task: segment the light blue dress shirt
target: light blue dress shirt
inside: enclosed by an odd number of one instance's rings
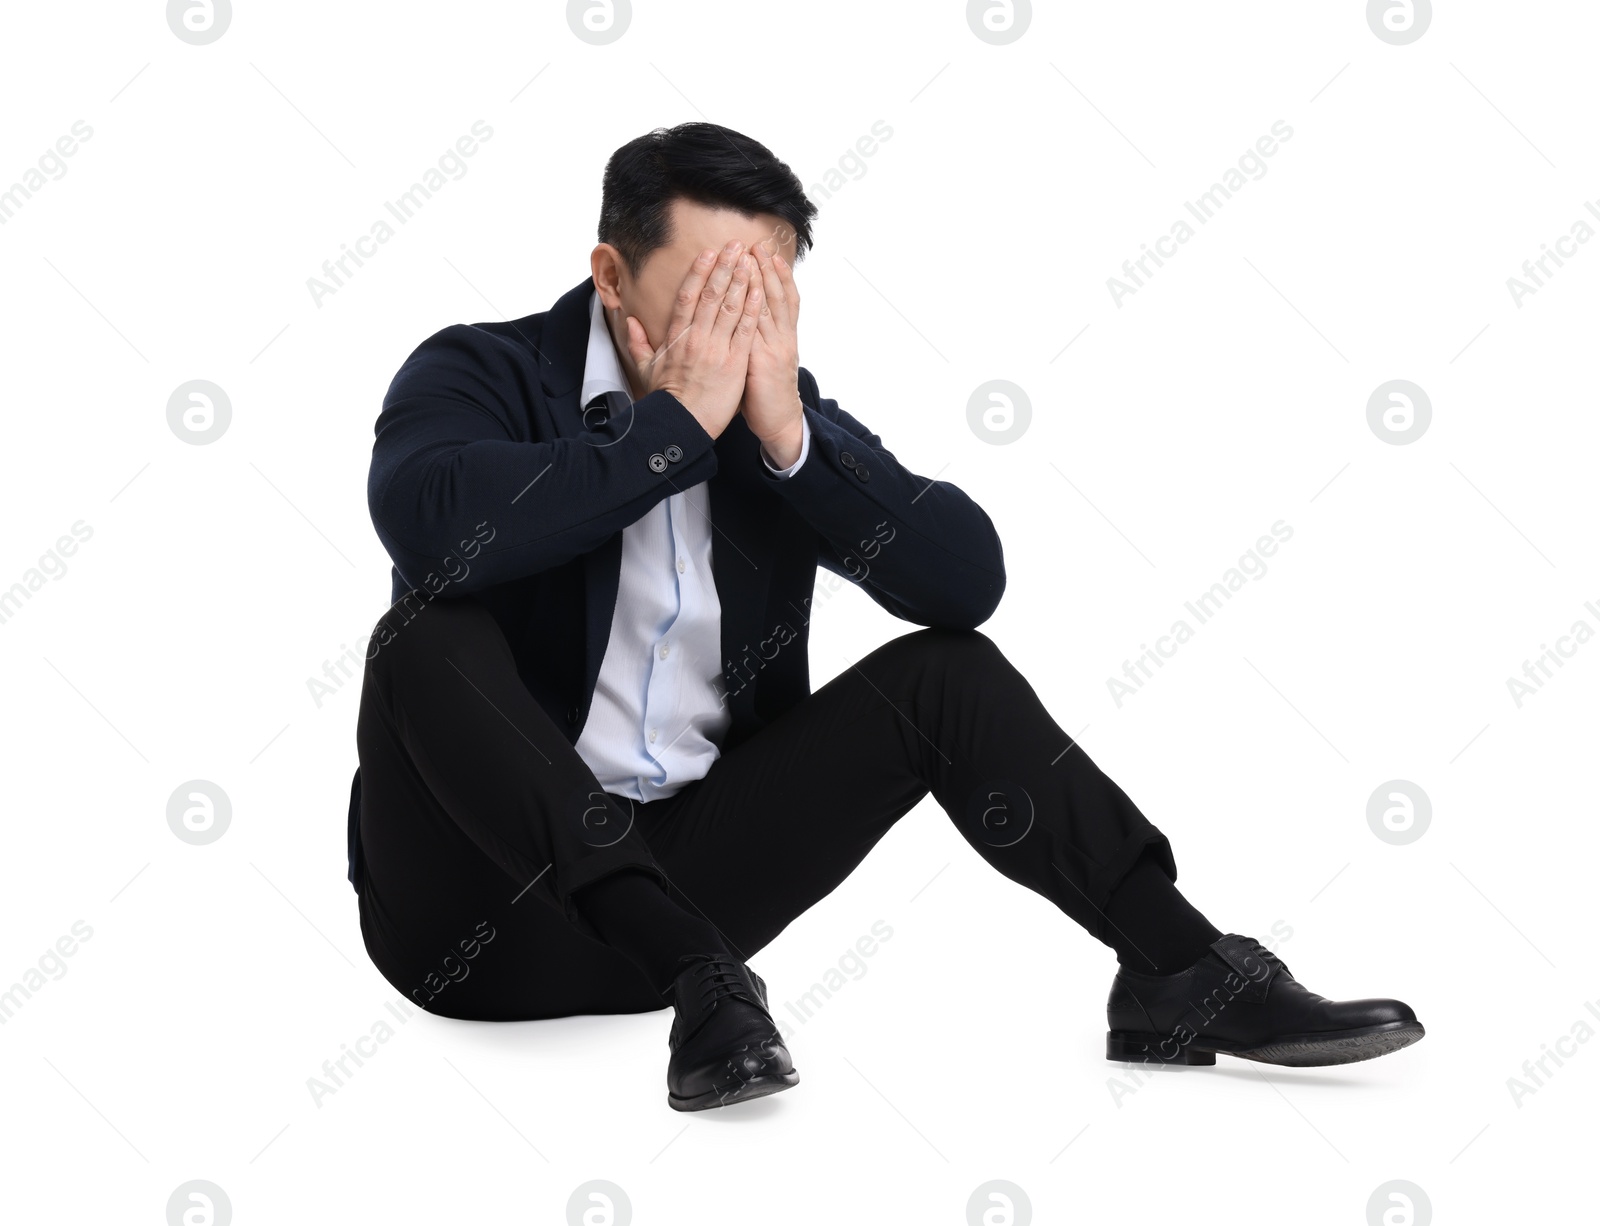
[[[672,493],[623,530],[619,588],[606,649],[589,711],[575,748],[607,792],[645,802],[671,796],[691,781],[704,777],[717,756],[731,718],[721,699],[720,604],[713,580],[711,527],[706,482]],[[597,292],[591,292],[591,323],[581,395],[584,406],[608,390],[631,394]],[[783,470],[761,460],[775,476],[788,477],[804,463],[809,451],[809,427],[802,418],[803,438],[799,459]]]

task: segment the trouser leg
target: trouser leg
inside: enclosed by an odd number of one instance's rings
[[[575,890],[620,867],[635,867],[662,877],[648,846],[634,827],[628,803],[606,793],[575,749],[520,681],[510,646],[490,612],[470,598],[431,601],[407,621],[402,601],[384,616],[391,635],[368,660],[367,675],[420,777],[466,835],[535,901],[557,908],[569,921],[595,935],[571,899]]]
[[[363,933],[374,961],[393,985],[426,1008],[452,1016],[502,1019],[661,1008],[664,1003],[635,964],[609,945],[575,903],[576,891],[622,869],[644,872],[659,884],[663,874],[633,823],[627,802],[607,795],[577,753],[520,681],[505,637],[490,613],[473,599],[426,600],[392,606],[377,626],[365,673],[357,731],[362,777],[360,828],[366,868],[361,898]]]
[[[992,641],[980,632],[924,629],[885,643],[728,753],[647,836],[675,889],[717,923],[746,958],[843,881],[894,823],[930,792],[969,844],[1000,873],[1046,897],[1098,939],[1108,940],[1105,906],[1118,884],[1146,851],[1170,882],[1177,874],[1166,837],[1050,716],[1035,692]]]

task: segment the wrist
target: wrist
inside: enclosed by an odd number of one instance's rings
[[[798,418],[778,434],[761,440],[761,450],[766,461],[776,469],[785,469],[794,465],[800,458],[804,436],[803,418]]]

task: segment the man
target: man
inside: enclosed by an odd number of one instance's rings
[[[1309,992],[1257,941],[1218,930],[1180,895],[1168,840],[1058,726],[1031,687],[979,627],[995,610],[1006,584],[1001,543],[987,514],[954,485],[916,475],[798,364],[795,262],[810,248],[814,209],[791,170],[753,139],[700,122],[639,137],[609,159],[590,277],[543,312],[510,322],[449,326],[416,348],[393,379],[378,420],[367,496],[377,533],[394,561],[392,606],[374,629],[364,677],[350,815],[350,867],[367,952],[390,984],[439,1016],[505,1020],[674,1008],[667,1078],[671,1107],[702,1110],[783,1090],[799,1079],[748,959],[845,878],[895,822],[931,793],[974,850],[1007,877],[1039,893],[1117,953],[1107,1057],[1211,1065],[1217,1052],[1288,1065],[1365,1060],[1417,1041],[1424,1029],[1398,1000],[1330,1001]],[[886,610],[922,628],[887,642],[811,694],[806,643],[817,565],[850,579]]]

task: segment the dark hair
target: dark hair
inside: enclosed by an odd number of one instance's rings
[[[670,128],[658,128],[621,146],[611,156],[604,170],[598,239],[619,249],[632,276],[638,276],[648,255],[672,241],[670,203],[681,197],[709,207],[731,209],[749,217],[767,213],[784,219],[796,231],[796,258],[801,258],[812,245],[811,220],[818,211],[789,167],[756,140],[715,123],[692,121]]]

